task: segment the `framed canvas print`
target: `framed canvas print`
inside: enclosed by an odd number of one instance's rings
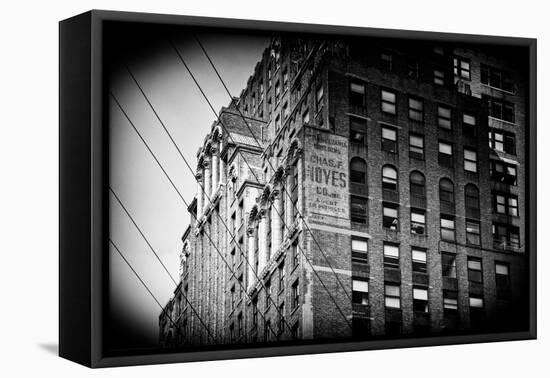
[[[527,339],[536,338],[536,216],[536,68],[536,40],[528,39],[99,11],[94,11],[60,22],[60,356],[94,367]]]

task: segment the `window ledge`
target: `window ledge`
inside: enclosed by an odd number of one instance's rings
[[[485,88],[492,89],[490,90],[494,90],[507,94],[516,96],[515,95],[517,94],[514,92],[508,91],[501,88],[495,87],[488,84],[481,83],[481,86]]]

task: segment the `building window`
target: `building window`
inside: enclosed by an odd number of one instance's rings
[[[352,261],[353,262],[367,264],[368,262],[368,244],[366,239],[364,239],[352,236],[351,239]]]
[[[234,285],[233,285],[230,290],[231,304],[231,310],[232,312],[235,308],[236,299],[235,290],[236,290]]]
[[[409,119],[415,121],[419,122],[423,122],[423,113],[424,115],[423,106],[423,100],[411,97],[409,99]]]
[[[295,222],[299,215],[298,204],[298,189],[299,179],[298,175],[299,175],[297,162],[295,162],[292,166],[292,180],[291,197],[292,205],[291,209],[292,213],[291,219]]]
[[[289,79],[288,70],[285,68],[283,71],[283,91],[286,91],[288,88]]]
[[[382,170],[382,186],[384,190],[397,191],[398,185],[397,175],[397,171],[394,167],[389,165],[385,165]]]
[[[420,160],[424,160],[424,137],[420,135],[413,134],[409,134],[409,157]]]
[[[399,269],[399,245],[391,243],[384,242],[383,247],[384,267],[388,268],[392,268]]]
[[[500,262],[495,262],[495,277],[497,293],[497,299],[508,299],[510,296],[510,287],[511,289],[510,279],[509,264]]]
[[[280,99],[281,90],[280,88],[280,84],[278,80],[275,85],[275,103],[278,103]]]
[[[452,168],[453,166],[453,148],[452,144],[440,141],[439,146],[438,161],[441,166]]]
[[[349,100],[351,108],[364,108],[366,105],[366,95],[365,84],[361,82],[354,81],[350,82]]]
[[[263,101],[264,97],[264,85],[263,80],[260,80],[259,85],[260,102]]]
[[[425,288],[417,287],[413,287],[413,310],[416,312],[428,313],[428,290]]]
[[[396,113],[396,94],[387,90],[382,90],[381,93],[381,108],[382,112],[395,115]]]
[[[467,149],[465,147],[464,152],[464,170],[468,172],[477,173],[477,152],[473,150]]]
[[[455,202],[454,191],[454,185],[451,180],[445,178],[441,178],[439,186],[439,198],[441,203],[446,207],[454,207]]]
[[[482,283],[482,263],[481,259],[470,257],[469,256],[467,262],[468,274],[468,278],[469,282],[478,283]]]
[[[410,193],[411,197],[419,199],[424,199],[424,201],[426,197],[425,186],[425,178],[423,174],[418,171],[413,171],[410,175]]]
[[[442,276],[445,277],[453,278],[457,278],[456,263],[456,256],[454,253],[442,252],[441,254],[442,272]]]
[[[415,59],[408,59],[407,64],[407,76],[412,79],[417,79],[419,78],[420,68],[420,63]]]
[[[455,240],[455,217],[444,214],[441,214],[441,239],[446,241],[450,241],[454,242]]]
[[[280,264],[278,268],[279,294],[280,294],[284,293],[285,285],[285,268],[284,259]]]
[[[438,105],[437,117],[438,121],[438,126],[443,129],[450,130],[452,129],[452,112],[451,108],[440,105]]]
[[[477,135],[477,124],[476,117],[472,115],[465,113],[463,113],[462,124],[463,135],[467,136],[468,137],[476,137]]]
[[[304,124],[308,124],[310,121],[309,110],[307,107],[304,112],[302,114],[302,123]]]
[[[470,295],[469,301],[470,315],[471,328],[477,328],[481,326],[484,319],[484,302],[482,297],[479,297]]]
[[[349,119],[350,127],[350,139],[352,143],[362,145],[366,145],[367,139],[366,141],[367,129],[367,123],[365,119],[351,116]]]
[[[241,274],[238,279],[238,289],[239,293],[238,297],[239,301],[241,301],[243,297],[244,288],[243,279],[243,275]],[[242,256],[242,253],[241,254]]]
[[[491,160],[490,165],[490,176],[493,181],[499,182],[510,185],[517,185],[517,170],[515,165],[504,163],[500,161]]]
[[[297,308],[299,305],[299,299],[300,301],[299,294],[299,280],[296,280],[292,286],[291,295],[292,304],[292,308],[293,310]]]
[[[350,195],[351,218],[352,223],[353,222],[366,224],[367,220],[368,201],[366,198]]]
[[[489,143],[490,147],[496,151],[503,152],[509,154],[516,155],[516,149],[515,134],[496,129],[490,129],[489,134]]]
[[[393,57],[391,53],[385,52],[380,54],[380,58],[381,68],[386,71],[391,72],[393,69]]]
[[[515,123],[515,111],[514,104],[512,103],[493,98],[487,97],[488,112],[490,117],[491,117],[506,121],[506,122]]]
[[[502,249],[516,249],[520,247],[519,228],[515,226],[505,224],[493,223],[492,227],[493,239],[494,247]]]
[[[457,76],[462,79],[469,80],[470,80],[470,64],[469,60],[466,59],[461,57],[455,57],[454,60],[454,75]]]
[[[398,212],[398,205],[389,203],[383,203],[383,227],[388,229],[397,231],[399,229]]]
[[[444,313],[449,314],[456,313],[458,310],[458,295],[457,291],[451,290],[443,290],[443,303]]]
[[[382,127],[382,150],[391,153],[397,153],[397,130],[392,128],[384,127]]]
[[[252,326],[253,328],[257,327],[258,323],[258,302],[257,298],[254,298],[253,302],[252,300]]]
[[[238,338],[240,339],[242,338],[244,334],[243,319],[243,314],[241,313],[239,313],[237,317],[237,326]]]
[[[385,307],[388,308],[400,309],[400,286],[391,284],[385,284]]]
[[[298,339],[299,337],[299,332],[300,328],[299,325],[299,321],[296,321],[296,323],[294,323],[291,329],[291,335],[292,339]]]
[[[266,320],[264,324],[264,331],[265,341],[268,342],[272,341],[272,333],[271,320]]]
[[[425,235],[426,231],[426,214],[425,210],[415,209],[411,209],[411,233],[419,235]]]
[[[466,216],[469,217],[479,219],[480,217],[480,211],[479,192],[478,188],[473,184],[467,184],[465,187],[465,200]]]
[[[510,194],[506,193],[493,193],[493,197],[494,211],[499,214],[503,214],[513,216],[518,216],[518,200],[517,196]]]
[[[235,340],[234,323],[231,323],[229,327],[229,335],[230,341],[232,344]]]
[[[425,250],[416,247],[412,247],[411,251],[412,253],[412,268],[413,272],[418,273],[427,273],[427,254]]]
[[[291,255],[293,263],[293,268],[295,268],[297,267],[299,263],[298,244],[298,240],[297,240],[292,244],[291,249]]]
[[[317,87],[316,92],[316,111],[318,112],[322,109],[323,105],[324,95],[324,88],[322,84],[322,83]]]
[[[281,334],[284,332],[285,318],[285,303],[283,302],[281,302],[278,309],[278,322],[279,334]]]
[[[281,119],[279,114],[278,113],[275,119],[275,130],[278,131],[281,127]]]
[[[365,305],[369,305],[369,295],[368,297],[369,289],[369,285],[367,280],[355,278],[352,281],[352,301],[354,304]]]
[[[467,244],[476,245],[480,246],[479,245],[481,244],[480,233],[480,221],[470,220],[466,219],[466,240]]]
[[[270,308],[272,300],[271,297],[272,293],[271,292],[271,282],[269,279],[265,284],[265,307],[266,311]]]
[[[357,157],[351,158],[350,167],[350,181],[354,183],[362,184],[366,184],[366,171],[367,167],[366,163],[364,159]]]
[[[289,117],[290,113],[289,106],[288,107],[288,102],[285,102],[283,106],[283,119],[285,119],[285,120]]]
[[[490,67],[486,65],[482,64],[481,67],[481,83],[496,88],[509,92],[513,92],[513,82],[509,74],[500,70]]]
[[[445,84],[445,73],[443,70],[439,69],[434,69],[433,74],[433,76],[434,84],[444,86]]]

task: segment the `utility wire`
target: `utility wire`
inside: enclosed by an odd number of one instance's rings
[[[178,284],[169,271],[161,259],[158,254],[140,228],[130,213],[127,208],[113,189],[109,185],[109,190],[112,194],[133,224],[140,234],[158,261],[162,266],[174,284],[178,287]],[[214,342],[217,343],[216,339],[211,332],[209,328],[202,319],[199,315],[196,310],[188,299],[186,295],[180,287],[179,291],[181,292],[182,296],[190,307],[192,311],[198,318],[200,322]]]
[[[213,113],[233,144],[238,145],[234,140],[229,131],[220,118],[218,114],[213,107],[210,101],[204,92],[204,91],[187,65],[184,59],[175,45],[169,40],[170,44],[175,51],[178,57],[186,69],[208,104]],[[347,317],[334,298],[330,291],[309,259],[298,243],[298,247],[302,255],[312,268],[313,273],[315,274],[340,313],[343,317],[350,328],[353,328]],[[239,150],[239,152],[243,160],[258,183],[261,182],[248,162]],[[278,209],[274,208],[277,214],[282,218]],[[286,227],[290,230],[289,226],[284,222]],[[344,290],[346,294],[349,298],[349,294]]]
[[[154,153],[137,128],[131,120],[126,112],[119,102],[114,94],[111,92],[109,93],[122,112],[147,149],[172,186],[177,193],[180,198],[187,207],[189,207],[188,203],[181,194],[177,187],[164,168]],[[228,269],[235,275],[235,272],[231,268],[229,264],[219,249],[216,244],[208,233],[204,232],[203,234],[207,237],[209,241],[212,246],[216,251]],[[242,291],[246,294],[248,298],[252,301],[251,296],[247,293],[246,289],[241,281],[237,280]],[[265,322],[265,315],[260,312],[260,314]],[[191,214],[195,219],[197,221],[196,215],[191,212]],[[273,334],[275,332],[272,330]]]
[[[129,262],[121,251],[114,242],[110,239],[108,240],[134,274],[136,277],[158,305],[161,309],[163,313],[167,316],[171,323],[177,328],[176,324],[171,317],[152,292],[140,276]]]
[[[171,134],[163,121],[135,76],[127,65],[126,69],[148,104],[165,132],[168,136],[181,158],[200,187],[202,192],[212,206],[215,206],[211,198],[206,192],[203,184],[195,177],[195,173]],[[256,278],[265,290],[267,290],[266,286],[260,278],[247,257],[247,255],[241,248],[240,243],[236,243],[240,253],[244,258],[248,267],[250,267]],[[221,222],[231,238],[231,243],[236,241],[236,233],[232,234],[227,224],[219,213],[215,213]],[[271,296],[269,298],[271,302],[281,318],[284,322],[289,330],[291,332],[291,328],[278,306]],[[236,275],[233,271],[232,275]]]
[[[325,260],[335,277],[337,281],[340,285],[347,296],[351,301],[351,297],[346,288],[341,281],[332,266],[327,256],[311,230],[305,219],[296,205],[292,201],[292,197],[283,185],[283,190],[290,201],[294,208],[300,216],[304,224]],[[201,49],[207,58],[210,64],[214,70],[217,76],[223,85],[230,99],[234,99],[230,92],[227,86],[216,67],[206,50],[196,35],[194,37],[198,43]],[[234,104],[237,110],[258,146],[261,147],[260,143],[251,129],[249,124],[244,116],[241,111],[238,104]],[[271,162],[270,159],[266,159],[273,172],[273,173],[277,173]]]

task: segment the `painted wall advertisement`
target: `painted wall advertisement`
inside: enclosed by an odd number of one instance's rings
[[[305,160],[306,206],[310,221],[333,225],[349,226],[348,179],[348,138],[312,129],[306,129],[305,140]]]

